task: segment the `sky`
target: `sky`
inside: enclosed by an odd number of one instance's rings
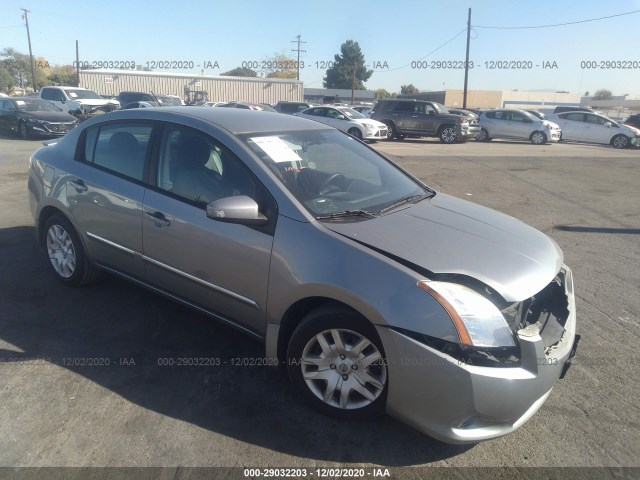
[[[401,85],[414,84],[420,91],[464,88],[464,68],[460,68],[465,60],[467,11],[472,8],[470,52],[469,88],[481,90],[549,90],[583,94],[605,88],[618,95],[640,98],[640,51],[638,40],[640,25],[640,0],[538,0],[531,2],[508,0],[473,0],[449,2],[402,0],[374,0],[355,2],[328,0],[222,0],[140,1],[0,0],[0,50],[9,47],[28,54],[27,36],[21,8],[28,8],[33,55],[45,57],[50,64],[72,64],[75,59],[75,40],[79,41],[80,61],[134,62],[144,65],[148,62],[182,62],[184,68],[168,71],[200,74],[205,66],[219,66],[205,69],[206,74],[216,75],[243,65],[258,65],[278,54],[296,57],[294,39],[301,34],[304,67],[300,77],[306,87],[321,88],[326,66],[340,50],[341,44],[350,39],[359,42],[367,65],[375,71],[365,85],[369,89],[384,88],[390,92],[398,92]],[[528,27],[574,22],[631,12],[637,13],[602,20],[548,28],[505,29],[504,27]]]

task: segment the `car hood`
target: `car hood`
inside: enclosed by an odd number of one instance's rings
[[[51,122],[72,122],[76,121],[76,118],[69,114],[65,112],[49,111],[33,111],[29,112],[20,112],[24,118],[31,118]]]
[[[541,232],[512,217],[472,203],[439,193],[434,197],[369,220],[342,223],[325,221],[326,228],[390,256],[399,258],[436,274],[459,274],[475,278],[494,289],[508,301],[521,301],[537,293],[551,281],[560,269],[563,262],[563,253],[554,241]]]

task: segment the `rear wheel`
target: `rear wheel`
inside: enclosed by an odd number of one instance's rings
[[[611,141],[611,144],[614,148],[621,149],[627,148],[629,145],[629,140],[627,136],[622,134],[621,134],[614,136]]]
[[[354,312],[340,307],[330,306],[320,308],[309,313],[295,330],[290,340],[287,355],[289,375],[294,385],[306,400],[316,408],[324,413],[340,418],[349,419],[363,419],[383,412],[385,407],[388,381],[383,349],[375,328],[366,320]]]
[[[446,125],[441,128],[439,135],[440,142],[449,144],[457,142],[457,135],[455,126],[450,125]]]
[[[350,128],[347,133],[360,140],[362,140],[363,136],[361,131],[357,128],[355,127]]]
[[[546,133],[538,131],[534,131],[530,136],[530,140],[532,144],[538,145],[542,145],[546,143],[547,142],[547,138]]]
[[[98,276],[98,271],[91,263],[86,256],[81,242],[75,230],[69,220],[61,214],[54,214],[46,221],[44,229],[44,244],[51,268],[58,279],[64,283],[73,286],[78,286],[89,283]]]

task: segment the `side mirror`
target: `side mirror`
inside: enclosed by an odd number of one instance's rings
[[[341,120],[345,120],[347,118],[344,115],[340,114],[341,115],[337,115],[336,118],[337,119]]]
[[[267,218],[259,212],[258,204],[251,198],[245,195],[226,197],[210,202],[206,208],[206,213],[207,217],[213,220],[224,222],[248,225],[264,225],[268,222]]]
[[[66,99],[63,97],[61,98],[60,99],[61,103],[65,104],[66,103]]]
[[[603,125],[608,128],[611,128],[612,127],[612,123],[610,122],[605,122]]]

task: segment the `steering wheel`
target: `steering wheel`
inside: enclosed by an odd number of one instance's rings
[[[334,173],[336,174],[331,175],[322,185],[319,190],[319,194],[327,193],[326,191],[330,185],[336,181],[337,179],[344,180],[345,180],[345,176],[343,174],[339,173]]]

